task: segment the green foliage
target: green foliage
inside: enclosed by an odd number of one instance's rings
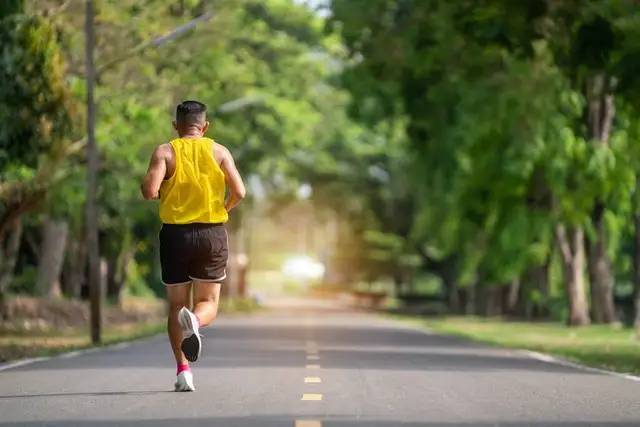
[[[290,199],[301,182],[318,183],[318,197],[324,192],[319,188],[324,180],[314,178],[327,172],[334,177],[351,172],[348,159],[343,161],[335,172],[337,162],[327,150],[340,146],[349,136],[365,132],[346,117],[347,93],[332,86],[329,81],[337,71],[341,46],[334,36],[323,34],[323,20],[305,7],[286,0],[217,1],[214,6],[215,17],[178,39],[127,57],[126,52],[206,11],[209,5],[203,2],[179,2],[164,0],[153,7],[141,7],[140,2],[129,0],[122,2],[97,2],[96,57],[99,73],[97,92],[98,115],[97,139],[101,155],[99,186],[101,252],[106,258],[117,259],[132,248],[136,258],[127,278],[132,293],[141,293],[140,283],[145,282],[158,292],[164,292],[158,281],[157,248],[152,239],[160,225],[155,205],[142,200],[139,194],[139,181],[146,169],[149,156],[155,146],[173,138],[171,122],[174,105],[183,99],[196,98],[209,105],[211,126],[209,136],[230,148],[243,175],[258,177],[273,199]],[[71,163],[66,166],[67,177],[51,194],[50,211],[69,220],[76,237],[81,233],[84,197],[82,187],[84,167]],[[71,64],[83,63],[83,8],[70,6],[63,13],[51,17],[51,23],[58,29],[67,61]],[[83,83],[71,72],[68,77],[74,96],[81,100],[84,95]],[[358,147],[367,148],[363,136]]]
[[[0,111],[0,121],[4,124],[0,129],[0,173],[3,180],[15,179],[24,180],[31,178],[39,157],[48,153],[56,143],[69,136],[71,127],[68,97],[62,61],[54,29],[43,18],[26,16],[21,14],[12,14],[1,19],[0,24]]]
[[[637,126],[637,89],[637,78],[628,69],[639,62],[638,9],[631,1],[557,2],[513,2],[497,0],[483,2],[405,1],[372,0],[368,1],[334,0],[330,27],[340,32],[349,50],[350,59],[342,77],[342,83],[354,96],[351,115],[370,127],[394,117],[401,118],[408,142],[405,154],[413,167],[405,168],[413,191],[410,236],[426,258],[426,268],[437,268],[444,260],[456,259],[456,278],[461,285],[507,283],[554,258],[553,226],[559,223],[584,227],[589,238],[596,238],[591,224],[595,203],[604,203],[608,255],[615,261],[632,255],[630,205],[640,167],[636,141],[629,132]],[[611,78],[617,113],[607,144],[594,143],[587,118],[589,102],[594,102],[588,85],[601,75]]]
[[[632,280],[633,216],[640,208],[635,186],[640,172],[639,119],[640,14],[632,0],[549,1],[332,0],[332,15],[327,21],[296,2],[285,0],[158,1],[153,4],[128,0],[97,2],[98,125],[97,138],[101,154],[99,199],[102,254],[113,261],[134,253],[127,280],[132,294],[144,294],[146,284],[161,293],[154,236],[159,226],[155,205],[140,200],[138,185],[153,147],[172,138],[172,108],[181,100],[196,97],[210,106],[211,137],[230,148],[242,173],[261,185],[275,210],[293,200],[301,183],[312,186],[311,200],[320,218],[337,213],[342,221],[334,267],[344,272],[346,282],[395,280],[398,286],[412,281],[413,275],[436,275],[443,291],[458,286],[467,292],[505,286],[541,266],[550,265],[550,289],[526,288],[522,295],[556,314],[564,310],[559,258],[552,233],[556,224],[585,228],[588,239],[596,236],[592,221],[595,206],[603,203],[608,252],[622,285]],[[51,158],[57,142],[75,139],[71,121],[82,122],[68,100],[83,101],[83,8],[72,5],[55,14],[46,9],[59,3],[46,1],[32,5],[33,15],[7,15],[23,7],[22,1],[3,3],[0,42],[0,121],[0,173],[3,179],[28,180],[36,176],[39,160]],[[74,238],[81,237],[84,165],[72,159],[64,166],[64,179],[48,192],[49,214],[69,219]],[[595,143],[588,119],[592,81],[599,76],[609,78],[616,114],[607,144]],[[172,41],[145,49],[138,47],[201,14],[214,10],[214,18]]]
[[[424,320],[408,318],[403,319],[443,333],[452,334],[499,346],[538,351],[555,355],[588,365],[625,373],[640,373],[640,359],[637,351],[640,346],[632,331],[608,326],[592,326],[576,330],[559,323],[542,323],[508,322],[497,319],[485,319],[470,317],[444,317]]]
[[[4,18],[10,15],[21,13],[24,11],[24,0],[4,0],[0,5],[0,19]]]

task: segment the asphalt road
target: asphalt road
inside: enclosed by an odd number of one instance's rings
[[[165,335],[125,345],[70,357],[61,357],[0,371],[0,426],[113,426],[155,427],[164,426],[276,427],[362,426],[372,427],[419,426],[580,426],[640,427],[640,383],[624,378],[535,360],[519,352],[491,348],[450,337],[429,334],[375,316],[327,307],[305,307],[294,310],[285,308],[252,316],[223,316],[214,327],[205,330],[205,347],[200,361],[192,367],[197,389],[196,393],[172,393],[175,370]]]

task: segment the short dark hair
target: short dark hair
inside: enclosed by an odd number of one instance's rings
[[[177,105],[175,119],[178,124],[182,124],[189,125],[198,123],[202,123],[206,121],[207,109],[206,105],[198,101],[192,100],[186,100]]]

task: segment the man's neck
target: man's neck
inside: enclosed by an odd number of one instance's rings
[[[178,136],[181,138],[190,138],[192,139],[204,137],[202,133],[186,133]]]

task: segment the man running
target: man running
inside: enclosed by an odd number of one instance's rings
[[[202,343],[199,328],[211,324],[217,313],[221,282],[225,279],[228,254],[228,240],[225,225],[229,213],[245,196],[245,187],[229,150],[204,136],[209,126],[206,115],[206,106],[198,101],[185,101],[177,106],[174,125],[179,137],[165,144],[159,145],[152,154],[148,170],[140,188],[145,199],[160,199],[159,215],[163,224],[159,235],[162,279],[166,286],[169,304],[168,333],[177,365],[177,378],[174,391],[194,391],[193,377],[188,362],[195,362],[199,357]],[[187,308],[192,286],[194,307],[192,311]],[[225,188],[229,189],[229,197],[225,199]]]

